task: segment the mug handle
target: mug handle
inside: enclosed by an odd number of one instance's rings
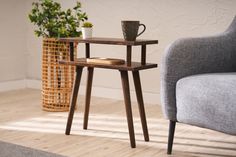
[[[143,26],[143,30],[137,35],[137,37],[141,35],[143,32],[144,34],[145,29],[146,31],[146,26],[143,24],[139,24],[139,28],[141,26]]]

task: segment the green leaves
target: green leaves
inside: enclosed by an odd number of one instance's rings
[[[93,27],[93,24],[89,22],[84,22],[82,26],[83,27],[89,28]]]
[[[32,3],[32,9],[28,16],[30,21],[39,28],[35,29],[35,33],[38,37],[42,36],[43,37],[55,37],[53,38],[62,37],[77,37],[81,35],[81,33],[78,29],[81,21],[84,21],[88,19],[86,13],[81,11],[81,3],[77,2],[75,7],[72,9],[74,10],[68,9],[65,11],[61,10],[61,6],[59,3],[55,2],[52,0],[39,0],[39,2],[36,2]]]

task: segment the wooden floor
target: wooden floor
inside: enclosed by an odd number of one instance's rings
[[[45,112],[41,110],[40,91],[29,89],[0,93],[0,140],[38,149],[73,157],[144,157],[166,157],[166,150],[168,126],[168,121],[162,118],[161,109],[159,105],[146,105],[146,111],[150,137],[150,142],[145,142],[143,139],[141,126],[136,103],[133,103],[134,120],[137,148],[133,149],[130,148],[128,132],[123,101],[93,97],[91,101],[91,115],[89,121],[88,130],[82,130],[82,120],[84,99],[82,95],[79,98],[79,106],[74,119],[71,135],[67,136],[64,133],[66,122],[67,112],[59,113]],[[236,136],[231,136],[221,133],[209,130],[182,124],[177,124],[172,157],[186,157],[195,156],[218,157],[236,157]]]

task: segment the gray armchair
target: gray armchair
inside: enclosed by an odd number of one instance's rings
[[[171,44],[166,51],[162,61],[161,76],[161,98],[163,111],[166,118],[170,120],[169,131],[169,135],[167,153],[171,155],[174,136],[176,122],[179,122],[219,131],[229,134],[236,135],[236,16],[228,29],[224,32],[214,36],[198,38],[190,38],[180,39]]]

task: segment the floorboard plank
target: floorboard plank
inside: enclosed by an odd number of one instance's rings
[[[164,119],[161,113],[161,107],[158,105],[145,105],[148,126],[150,137],[150,142],[143,141],[142,129],[140,121],[138,107],[137,103],[133,103],[134,126],[136,139],[137,148],[130,149],[128,128],[126,122],[124,105],[123,101],[102,98],[92,97],[91,102],[90,114],[88,130],[83,130],[83,126],[84,96],[79,96],[78,108],[75,113],[75,117],[72,126],[71,135],[67,136],[64,134],[68,112],[62,112],[55,113],[51,112],[46,112],[41,110],[41,96],[39,90],[27,89],[0,93],[0,140],[59,154],[72,157],[112,157],[151,157],[167,157],[166,152],[168,125],[168,121]],[[183,124],[177,124],[172,157],[192,157],[196,156],[213,157],[232,157],[236,156],[236,136],[232,136],[210,130]]]

